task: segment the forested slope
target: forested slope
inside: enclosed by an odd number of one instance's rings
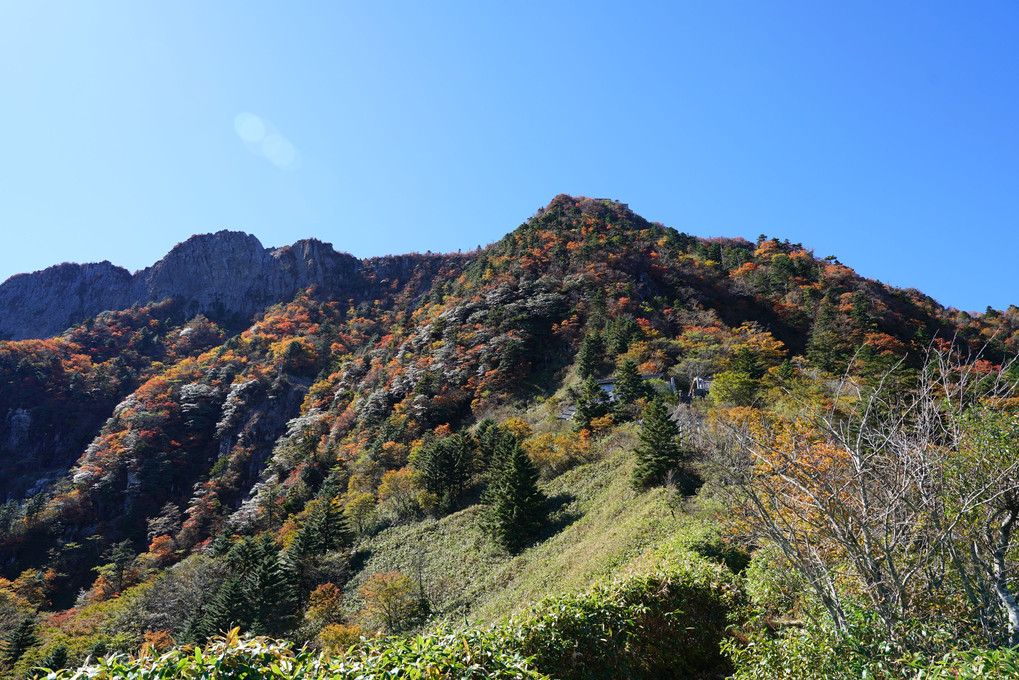
[[[103,650],[200,643],[234,626],[334,649],[368,631],[400,632],[467,619],[490,623],[547,595],[579,592],[665,545],[683,544],[718,559],[730,553],[717,536],[739,531],[687,511],[711,506],[693,495],[712,475],[707,426],[716,411],[756,407],[788,413],[808,399],[829,405],[833,377],[847,374],[858,389],[875,389],[892,379],[902,386],[916,380],[930,351],[954,347],[974,354],[973,370],[988,376],[1006,370],[1019,342],[1019,309],[972,314],[945,309],[918,291],[896,289],[860,277],[836,260],[777,239],[701,239],[644,220],[619,203],[561,195],[500,241],[472,253],[344,260],[343,276],[316,268],[318,281],[261,311],[196,306],[197,294],[101,313],[52,338],[0,342],[0,491],[7,503],[0,510],[0,634],[9,639],[4,665],[18,675],[64,646],[67,666]],[[685,426],[682,469],[631,484],[648,407],[662,400]],[[709,399],[679,405],[695,377],[715,377]],[[618,377],[618,399],[609,405],[589,378]],[[570,406],[577,408],[572,422],[557,418]]]

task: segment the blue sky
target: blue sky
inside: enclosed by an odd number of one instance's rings
[[[971,310],[1019,304],[1015,259],[1019,246],[1019,8],[1016,2],[712,2],[708,3],[402,2],[40,2],[9,0],[0,5],[0,229],[0,278],[66,261],[110,261],[133,270],[145,267],[193,233],[230,229],[252,232],[268,247],[315,236],[357,256],[466,249],[496,241],[560,192],[619,199],[647,218],[699,236],[776,236],[811,246],[819,256],[833,254],[865,276],[924,291],[946,305]]]

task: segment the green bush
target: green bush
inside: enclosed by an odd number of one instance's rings
[[[728,575],[722,568],[688,555],[684,561],[652,574],[632,576],[599,586],[583,594],[551,598],[511,621],[502,629],[508,643],[522,654],[532,659],[535,668],[557,678],[686,678],[700,673],[724,670],[728,667],[720,651],[720,644],[726,633],[737,592]]]
[[[236,629],[224,637],[215,639],[203,649],[176,649],[159,656],[147,655],[135,656],[116,654],[76,671],[59,671],[46,676],[54,680],[283,680],[299,679],[306,680],[361,680],[446,678],[468,680],[547,680],[546,676],[529,669],[527,661],[518,655],[502,650],[493,634],[485,632],[440,633],[410,638],[377,638],[363,641],[341,656],[331,657],[302,650],[294,651],[291,643],[264,638],[239,636]]]
[[[904,637],[912,641],[913,651],[904,651],[889,641],[887,632],[876,616],[866,614],[862,609],[849,609],[849,628],[839,633],[822,618],[809,619],[800,625],[777,629],[764,624],[763,617],[747,621],[733,638],[725,640],[722,645],[736,669],[731,680],[813,680],[817,678],[828,680],[854,680],[860,678],[876,680],[934,680],[1018,677],[1019,653],[1005,650],[956,651],[972,647],[973,641],[955,638],[950,627],[938,628],[916,623],[905,623],[909,628]]]
[[[963,652],[952,652],[933,662],[921,660],[911,664],[916,673],[914,677],[918,680],[1002,680],[1019,677],[1019,650],[1011,649],[979,649]]]

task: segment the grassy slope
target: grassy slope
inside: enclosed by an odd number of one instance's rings
[[[399,570],[421,581],[436,614],[450,624],[494,622],[547,596],[580,591],[596,581],[619,573],[642,555],[702,530],[698,522],[688,515],[672,511],[664,488],[636,494],[629,485],[636,431],[632,425],[621,428],[600,445],[601,458],[571,470],[543,485],[553,510],[550,538],[514,557],[498,550],[479,528],[481,506],[473,506],[446,517],[388,529],[370,539],[362,548],[368,555],[359,572],[348,585],[348,603],[356,609],[358,587],[373,573]]]

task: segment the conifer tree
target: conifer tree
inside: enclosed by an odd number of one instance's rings
[[[795,375],[795,370],[791,362],[786,358],[779,367],[778,372],[779,377],[783,380],[791,380]]]
[[[589,377],[584,384],[580,395],[575,406],[575,411],[573,419],[577,430],[590,429],[592,420],[605,416],[609,411],[609,404],[605,393],[593,378]]]
[[[415,462],[415,466],[421,473],[421,483],[427,491],[435,495],[438,500],[438,510],[440,514],[445,514],[453,510],[470,478],[471,451],[470,440],[462,435],[458,434],[432,442],[421,449]]]
[[[210,637],[228,631],[237,626],[247,627],[249,623],[246,616],[244,594],[240,579],[236,577],[227,580],[221,584],[215,596],[206,608],[204,613],[194,632],[197,642],[203,642]],[[186,639],[191,636],[186,632],[183,637]]]
[[[502,435],[502,430],[494,419],[490,418],[485,418],[476,426],[474,435],[477,442],[478,455],[477,458],[477,466],[480,472],[486,470],[489,466],[493,457],[496,447]]]
[[[646,409],[639,436],[640,444],[635,451],[637,463],[633,471],[632,484],[639,489],[663,483],[670,470],[680,471],[683,460],[683,453],[678,442],[680,432],[678,427],[671,417],[664,403],[660,398],[656,398]]]
[[[495,442],[491,463],[489,466],[487,475],[488,487],[488,492],[491,492],[495,487],[497,480],[501,479],[507,462],[511,459],[515,449],[519,444],[518,438],[507,429],[500,427],[498,429],[499,435]]]
[[[613,355],[625,353],[628,349],[632,338],[640,333],[639,327],[633,319],[628,317],[617,317],[610,322],[609,328],[606,334],[606,349]]]
[[[628,358],[621,363],[614,376],[616,381],[614,389],[614,396],[617,403],[626,405],[633,404],[637,399],[648,396],[648,389],[640,373],[635,360]]]
[[[506,438],[497,449],[496,476],[491,480],[486,499],[489,507],[486,513],[484,524],[488,532],[508,551],[517,552],[529,543],[537,534],[545,519],[544,509],[545,495],[537,488],[538,471],[521,445],[513,438]]]
[[[222,584],[208,607],[196,632],[203,638],[237,626],[257,634],[281,634],[290,628],[297,609],[299,581],[297,568],[289,554],[279,550],[271,535],[263,534],[256,538],[246,538],[232,547],[227,557],[233,576]]]
[[[9,667],[13,666],[27,650],[37,643],[38,639],[35,633],[35,617],[30,615],[26,617],[12,630],[5,637],[2,644],[2,652],[0,652],[0,664]]]
[[[65,644],[58,644],[49,651],[39,662],[36,667],[52,670],[59,670],[66,667],[68,660],[68,646]]]
[[[596,330],[587,333],[582,342],[577,355],[577,372],[582,378],[593,377],[597,371],[603,359],[604,351],[604,341],[600,331]]]
[[[241,583],[248,607],[251,632],[258,634],[281,634],[288,629],[296,612],[298,596],[298,575],[293,561],[279,549],[269,535],[264,534],[253,541],[253,561],[244,573]]]
[[[287,550],[296,561],[308,555],[317,555],[347,547],[353,543],[353,535],[346,513],[336,497],[335,484],[329,479],[317,495],[316,503]]]
[[[843,370],[849,361],[849,344],[847,339],[841,332],[837,322],[837,311],[835,306],[827,297],[819,310],[807,344],[806,355],[810,362],[823,370],[831,372]]]
[[[754,380],[758,380],[766,373],[756,352],[746,345],[742,345],[736,350],[732,365],[732,371],[744,373]]]

